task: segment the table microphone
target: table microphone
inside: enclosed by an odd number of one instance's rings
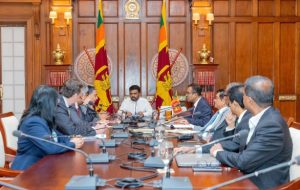
[[[87,189],[96,189],[96,185],[99,181],[100,180],[98,176],[96,175],[94,175],[94,171],[91,158],[89,156],[87,153],[79,149],[70,147],[63,144],[48,140],[34,136],[27,134],[17,130],[13,131],[13,136],[15,136],[19,138],[22,137],[24,137],[37,140],[56,145],[57,146],[62,147],[67,149],[72,150],[81,154],[88,160],[89,166],[89,175],[87,176],[73,176],[70,180],[65,186],[66,190],[70,190]]]
[[[240,177],[232,180],[226,181],[228,182],[221,183],[217,185],[213,186],[209,188],[206,188],[206,190],[214,190],[230,184],[246,179],[256,176],[256,177],[260,175],[260,174],[264,174],[277,169],[290,166],[295,164],[300,165],[300,155],[299,155],[294,158],[294,159],[287,162],[281,163],[264,169],[260,170],[254,172]]]
[[[7,187],[11,189],[18,190],[28,190],[25,188],[23,188],[19,186],[14,185],[1,181],[0,182],[0,186]]]
[[[109,155],[107,151],[106,150],[106,141],[104,139],[100,139],[100,140],[102,144],[102,152],[100,153],[89,154],[90,160],[88,161],[91,161],[93,163],[109,163],[110,160],[115,160],[115,156],[113,155]]]
[[[193,188],[191,183],[188,177],[185,177],[171,176],[171,174],[170,170],[172,162],[175,156],[176,156],[180,153],[181,154],[185,152],[177,152],[177,153],[173,155],[169,161],[168,165],[167,166],[167,171],[165,176],[163,177],[162,182],[162,190],[170,190],[177,189],[192,190]]]

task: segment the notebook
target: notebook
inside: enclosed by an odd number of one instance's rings
[[[212,166],[216,167],[221,165],[219,161],[215,158],[213,157],[209,154],[180,154],[176,156],[176,162],[178,167],[185,167],[200,166]]]

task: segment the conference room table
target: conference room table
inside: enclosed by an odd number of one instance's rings
[[[45,157],[16,177],[11,183],[28,189],[51,190],[59,190],[64,188],[72,176],[77,175],[88,175],[88,169],[85,158],[81,153],[70,151],[65,153],[56,155],[50,155]],[[96,189],[119,189],[113,185],[115,184],[114,178],[118,178],[131,177],[136,178],[145,176],[150,174],[149,172],[135,171],[124,169],[120,167],[120,163],[131,162],[131,166],[142,166],[142,163],[128,159],[127,154],[130,152],[136,152],[140,151],[131,147],[131,139],[118,139],[122,143],[115,148],[107,148],[108,153],[116,156],[116,159],[107,164],[94,164],[94,173],[96,174],[102,179],[108,180],[106,187],[99,187]],[[171,175],[174,176],[185,176],[189,177],[194,189],[201,189],[215,185],[244,175],[239,171],[231,168],[223,167],[222,172],[200,172],[194,173],[191,168],[178,168],[174,159],[171,167],[175,170]],[[255,185],[249,180],[244,180],[221,188],[221,189],[234,190],[250,190],[257,189]],[[82,150],[88,153],[98,153],[102,150],[99,147],[99,140],[87,141],[82,148]],[[133,145],[136,147],[145,148],[145,150],[150,156],[150,149],[149,145]],[[144,181],[151,184],[155,180],[160,180],[164,174],[160,174],[158,177]],[[138,189],[154,189],[152,186],[143,186]]]

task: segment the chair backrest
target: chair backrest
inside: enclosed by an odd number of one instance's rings
[[[0,114],[0,130],[2,134],[5,150],[6,153],[16,155],[17,145],[18,138],[12,135],[13,130],[17,130],[19,123],[18,119],[16,118],[12,112],[10,112],[6,113]]]
[[[1,132],[0,130],[0,167],[4,167],[5,165],[5,157],[4,144]]]
[[[295,121],[291,122],[290,126],[288,126],[299,130],[300,130],[300,123]]]
[[[292,160],[295,156],[296,156],[300,155],[300,140],[299,142],[300,137],[300,123],[296,122],[293,122],[290,128],[289,128],[293,144]],[[290,180],[293,180],[300,177],[300,166],[296,165],[292,165],[290,169]],[[299,128],[295,128],[295,127],[299,127]]]
[[[288,127],[292,127],[291,126],[295,120],[294,119],[293,117],[290,117],[287,119],[286,120]]]

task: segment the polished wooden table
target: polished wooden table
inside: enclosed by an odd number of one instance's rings
[[[63,154],[46,156],[41,160],[15,178],[12,183],[28,189],[49,189],[53,190],[64,189],[65,184],[68,182],[73,175],[88,175],[87,165],[85,161],[85,157],[79,153],[71,151]],[[128,162],[133,160],[128,160],[127,153],[130,152],[139,151],[130,147],[130,139],[121,141],[123,142],[116,148],[108,148],[108,153],[116,155],[117,159],[107,164],[94,164],[95,173],[102,178],[107,180],[115,178],[132,177],[141,177],[150,174],[146,172],[132,171],[120,168],[120,164],[123,162]],[[224,168],[222,172],[209,172],[193,173],[192,168],[178,168],[175,161],[173,161],[172,166],[175,172],[172,176],[185,176],[189,177],[194,189],[202,189],[242,176],[243,174],[237,170],[233,169]],[[246,180],[227,186],[221,189],[235,190],[240,189],[257,189],[255,185],[249,180]],[[97,141],[86,142],[82,149],[88,153],[93,153],[100,152]],[[116,181],[110,180],[108,186],[97,189],[111,189],[115,182]],[[147,182],[161,179],[163,173],[160,176],[146,181]],[[149,152],[150,150],[148,145],[139,145],[139,147],[144,147]],[[144,186],[139,189],[153,189],[153,187],[148,187]],[[134,163],[133,166],[141,166],[141,163]]]

